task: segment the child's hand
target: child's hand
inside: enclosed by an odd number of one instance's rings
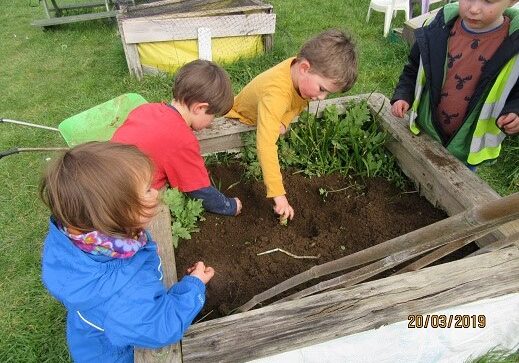
[[[240,214],[242,209],[242,205],[241,201],[237,198],[235,196],[234,200],[235,199],[237,207],[235,216],[239,215]]]
[[[519,116],[515,113],[508,113],[510,114],[503,115],[499,117],[496,123],[498,127],[502,129],[506,134],[515,134],[519,132]]]
[[[409,109],[409,105],[406,101],[402,100],[399,100],[392,104],[391,110],[392,114],[396,117],[403,118],[405,114]]]
[[[213,268],[205,265],[202,261],[199,261],[187,269],[187,273],[192,276],[199,278],[204,284],[207,284],[211,279],[214,275],[215,272]]]
[[[280,215],[284,219],[288,219],[292,220],[294,215],[294,211],[293,209],[288,202],[287,198],[283,195],[282,196],[278,196],[273,198],[275,203],[274,210],[276,214]]]

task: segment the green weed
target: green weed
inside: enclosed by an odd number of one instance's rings
[[[393,182],[402,187],[405,179],[399,170],[392,155],[388,153],[384,147],[387,136],[373,120],[366,102],[357,102],[349,105],[345,115],[339,115],[337,108],[333,105],[324,109],[322,119],[307,112],[302,113],[298,122],[293,124],[287,136],[281,137],[278,143],[278,150],[281,168],[291,167],[301,171],[305,174],[311,176],[315,175],[319,176],[336,172],[346,175],[355,175],[369,177],[381,176]],[[245,149],[243,153],[243,158],[246,169],[246,176],[258,179],[262,176],[257,157],[255,139],[254,135],[245,135],[244,140]]]
[[[174,247],[177,248],[180,239],[186,240],[191,239],[191,233],[198,232],[197,222],[204,220],[203,214],[204,210],[202,205],[202,201],[189,198],[175,188],[165,190],[162,198],[163,202],[169,207],[172,218],[172,224],[171,228]]]
[[[502,195],[507,195],[519,190],[519,164],[517,160],[519,153],[519,139],[516,137],[508,137],[503,144],[501,155],[496,161],[478,168],[478,174],[493,186],[498,193]]]
[[[262,180],[262,173],[260,165],[257,156],[256,137],[256,133],[252,132],[248,132],[241,135],[244,147],[243,148],[241,156],[241,161],[245,169],[245,178],[255,180]]]
[[[476,358],[470,358],[465,362],[470,363],[515,363],[519,362],[519,350],[513,351],[515,350],[510,350],[502,348],[495,348],[490,350],[486,353]]]

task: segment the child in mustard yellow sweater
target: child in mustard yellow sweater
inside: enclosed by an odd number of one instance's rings
[[[322,100],[330,93],[349,90],[357,78],[357,60],[355,46],[349,36],[338,30],[328,30],[306,42],[296,57],[292,57],[255,77],[235,98],[233,107],[226,117],[238,119],[245,124],[257,126],[257,151],[267,191],[267,198],[274,198],[274,211],[284,219],[293,219],[294,211],[285,194],[277,153],[277,142],[279,135],[285,133],[293,119],[301,113],[308,105],[308,100]]]

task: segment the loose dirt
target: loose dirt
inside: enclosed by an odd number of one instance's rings
[[[209,167],[212,178],[225,195],[238,197],[243,203],[243,212],[237,217],[228,217],[207,213],[198,233],[194,233],[191,240],[181,241],[176,253],[176,263],[179,276],[194,262],[201,260],[215,269],[216,275],[208,284],[206,305],[199,316],[209,320],[228,314],[257,294],[315,265],[337,259],[446,218],[445,213],[434,208],[414,191],[403,192],[383,179],[376,178],[362,181],[365,187],[359,188],[360,180],[356,185],[353,179],[337,175],[308,178],[300,174],[284,173],[284,183],[289,201],[295,210],[295,218],[285,226],[280,225],[272,210],[272,202],[265,197],[265,188],[262,181],[258,182],[244,181],[243,170],[239,165]],[[280,247],[293,254],[320,256],[316,260],[296,259],[279,252],[262,255],[256,254]],[[320,187],[331,192],[320,194]]]

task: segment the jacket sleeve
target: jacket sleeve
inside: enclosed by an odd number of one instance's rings
[[[283,185],[282,178],[278,156],[278,150],[277,141],[279,137],[279,131],[283,116],[287,111],[289,101],[287,96],[280,92],[266,95],[262,97],[258,104],[257,129],[257,137],[256,142],[258,157],[267,191],[267,198],[285,195],[285,190]]]
[[[187,193],[191,198],[201,199],[203,204],[204,209],[212,213],[234,216],[236,214],[237,206],[235,198],[228,198],[218,190],[212,186],[207,187],[192,191]]]
[[[509,94],[500,116],[505,115],[510,113],[514,113],[519,115],[519,82],[516,82],[516,83]]]
[[[391,99],[391,105],[398,100],[404,100],[411,105],[414,100],[414,94],[415,88],[419,65],[420,57],[419,48],[416,42],[415,42],[411,49],[408,59],[408,63],[404,67],[398,83],[396,87],[393,95]]]
[[[104,323],[105,334],[112,343],[117,346],[126,346],[130,345],[147,348],[157,348],[172,344],[179,341],[205,303],[205,286],[201,280],[192,276],[185,276],[181,281],[173,285],[167,292],[162,285],[162,282],[156,279],[150,279],[147,284],[126,288],[116,303],[112,305]]]

